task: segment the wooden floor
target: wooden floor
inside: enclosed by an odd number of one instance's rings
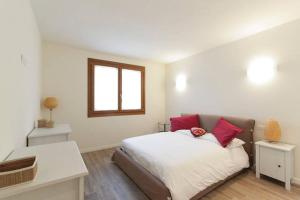
[[[92,152],[83,154],[84,160],[90,173],[85,182],[85,200],[149,200],[129,178],[115,165],[111,161],[111,157],[115,149],[109,149],[107,150]],[[282,184],[269,179],[256,179],[255,175],[252,171],[248,171],[227,182],[204,197],[202,200],[300,200],[300,187],[296,186],[293,186],[291,192],[285,190]]]

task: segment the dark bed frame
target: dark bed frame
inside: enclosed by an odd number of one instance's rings
[[[153,175],[147,170],[138,163],[131,159],[129,155],[120,148],[115,151],[115,152],[112,158],[116,165],[127,174],[148,197],[153,200],[172,200],[171,195],[169,190],[161,180]],[[223,117],[228,121],[233,124],[243,129],[242,133],[236,137],[245,141],[244,148],[247,153],[249,157],[250,167],[253,165],[253,136],[255,121],[251,119],[246,119],[234,117]],[[221,116],[213,115],[200,115],[200,123],[203,128],[209,132],[211,131]],[[240,174],[243,170],[228,177],[224,180],[218,182],[201,191],[191,198],[191,200],[197,200],[199,199],[208,193],[228,180]]]

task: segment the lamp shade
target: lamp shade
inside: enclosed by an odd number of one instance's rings
[[[44,101],[44,106],[47,108],[51,110],[57,107],[58,103],[57,99],[54,97],[47,97]]]
[[[271,119],[269,121],[268,119],[265,129],[265,139],[272,142],[278,142],[280,140],[281,134],[281,129],[279,124],[278,121]]]

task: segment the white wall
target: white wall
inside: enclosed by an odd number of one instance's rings
[[[231,43],[168,65],[166,69],[166,77],[167,86],[166,93],[167,117],[184,112],[213,114],[235,116],[254,118],[257,122],[255,137],[259,139],[263,137],[263,129],[265,121],[272,117],[278,120],[281,124],[283,134],[282,141],[297,144],[296,155],[296,176],[300,178],[300,92],[300,21],[294,21],[294,22],[266,31],[242,40]],[[251,84],[246,77],[246,69],[250,60],[257,56],[270,56],[274,58],[278,64],[278,72],[275,79],[267,84],[259,86]],[[187,75],[187,87],[185,91],[179,92],[175,90],[175,77],[181,73]]]
[[[26,135],[34,128],[34,120],[38,118],[40,113],[40,45],[41,45],[39,33],[29,0],[0,0],[0,24],[1,28],[0,35],[0,89],[1,93],[0,102],[0,160],[2,160],[15,148],[25,146],[26,142]],[[23,53],[26,64],[21,62],[21,56]]]
[[[100,53],[80,49],[48,42],[43,45],[43,58],[44,63],[43,78],[43,96],[56,96],[59,100],[59,104],[58,108],[54,110],[54,118],[56,122],[63,122],[70,123],[73,129],[72,138],[77,141],[82,151],[86,151],[108,147],[114,145],[119,144],[122,139],[132,136],[140,135],[157,131],[157,122],[165,120],[165,66],[161,64]],[[87,58],[92,58],[108,60],[133,64],[142,65],[146,67],[146,115],[119,116],[105,117],[87,118]],[[44,109],[44,116],[48,118],[48,112]]]

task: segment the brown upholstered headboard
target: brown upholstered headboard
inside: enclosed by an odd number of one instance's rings
[[[236,137],[242,140],[246,143],[244,146],[245,151],[248,153],[249,158],[250,166],[252,166],[254,157],[253,149],[254,149],[253,139],[253,135],[255,123],[255,120],[251,119],[247,119],[235,117],[231,117],[214,115],[208,115],[200,114],[200,123],[203,129],[204,128],[207,132],[211,132],[214,127],[219,119],[222,117],[231,123],[239,127],[244,130]],[[189,115],[187,114],[181,114],[184,115]]]

